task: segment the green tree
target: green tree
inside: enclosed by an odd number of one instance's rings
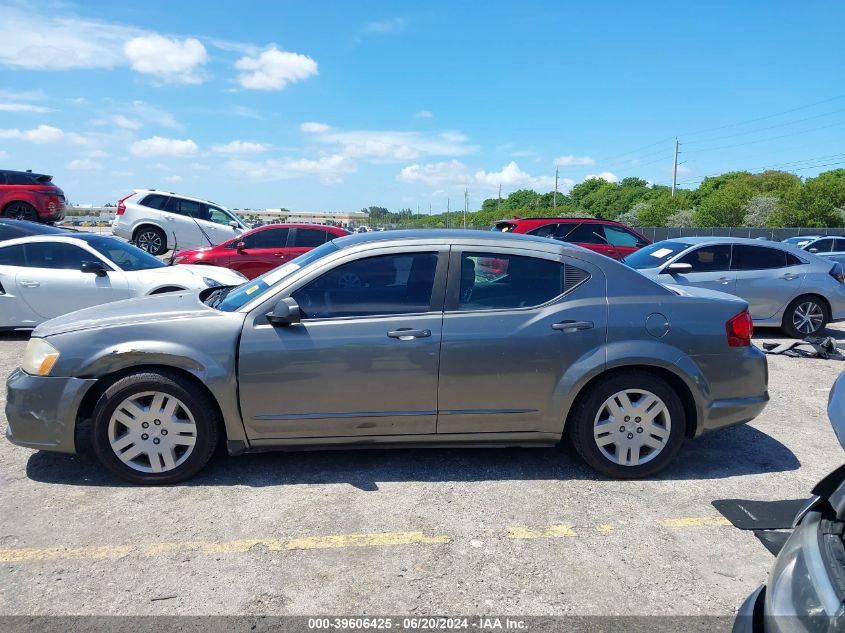
[[[746,205],[743,226],[753,228],[765,228],[769,226],[778,209],[779,200],[776,196],[768,195],[755,195]]]

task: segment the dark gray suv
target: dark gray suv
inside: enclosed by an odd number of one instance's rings
[[[530,236],[462,231],[399,231],[357,235],[332,241],[241,286],[124,301],[74,313],[39,325],[28,345],[22,367],[8,378],[7,439],[25,447],[73,453],[81,429],[87,429],[99,460],[118,475],[136,483],[175,483],[203,468],[219,440],[224,438],[230,453],[274,449],[412,446],[551,446],[568,433],[581,456],[598,471],[613,477],[645,477],[671,462],[686,437],[754,419],[768,402],[766,357],[751,344],[751,321],[745,301],[715,291],[661,286],[622,264],[579,247]]]

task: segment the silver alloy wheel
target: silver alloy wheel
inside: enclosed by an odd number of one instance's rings
[[[160,235],[154,231],[142,231],[137,237],[135,242],[138,247],[147,252],[153,254],[161,252],[162,248],[162,240]]]
[[[129,396],[115,410],[108,424],[108,439],[113,452],[124,464],[137,471],[145,473],[159,473],[171,471],[186,461],[195,447],[197,431],[193,416],[185,404],[172,395],[156,391],[149,391]]]
[[[824,312],[821,306],[812,300],[808,300],[798,305],[793,312],[792,319],[795,329],[804,334],[811,334],[819,330],[824,320]]]
[[[666,404],[656,395],[646,390],[628,389],[614,394],[605,401],[599,409],[594,421],[594,437],[596,444],[603,456],[613,462],[623,466],[637,466],[651,461],[658,456],[668,443],[671,430],[671,418]]]

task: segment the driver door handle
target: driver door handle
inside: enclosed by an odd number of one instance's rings
[[[789,273],[782,275],[782,279],[790,281],[796,279],[800,276],[797,274]]]
[[[592,329],[595,324],[591,321],[583,321],[566,320],[551,325],[552,329],[561,331],[567,333],[582,330]]]
[[[418,338],[431,337],[431,331],[427,329],[421,329],[401,328],[397,330],[387,332],[387,336],[391,338],[396,338],[400,340],[412,340]]]
[[[40,286],[40,282],[27,280],[26,281],[22,281],[21,280],[20,285],[27,288],[36,288]]]

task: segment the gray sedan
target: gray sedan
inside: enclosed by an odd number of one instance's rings
[[[820,333],[828,323],[845,319],[845,282],[842,265],[782,242],[762,244],[758,240],[721,237],[689,237],[658,242],[648,246],[627,257],[625,263],[656,281],[716,290],[736,295],[747,301],[755,325],[781,327],[788,335],[798,338]]]
[[[222,439],[231,454],[272,449],[414,446],[552,446],[568,433],[581,456],[597,470],[612,477],[643,477],[657,472],[673,460],[685,438],[754,419],[768,402],[766,359],[751,343],[751,321],[745,301],[721,293],[665,287],[608,258],[577,247],[537,237],[467,231],[393,232],[349,236],[330,242],[241,286],[135,299],[73,313],[37,326],[21,366],[7,379],[7,439],[30,448],[71,453],[88,438],[102,463],[122,478],[138,483],[173,483],[199,472]]]

